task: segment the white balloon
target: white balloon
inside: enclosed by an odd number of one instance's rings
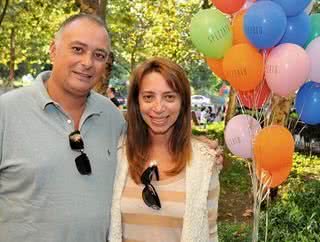
[[[309,57],[310,57],[311,65],[311,70],[309,75],[309,79],[315,82],[320,82],[320,37],[317,37],[309,43],[306,49],[306,51]]]

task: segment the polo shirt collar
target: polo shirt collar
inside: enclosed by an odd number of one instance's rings
[[[50,97],[46,88],[45,83],[49,78],[51,73],[51,71],[44,71],[39,74],[36,78],[35,82],[36,90],[35,96],[38,103],[43,110],[45,110],[48,105],[52,104],[58,107],[60,107],[61,106]],[[100,105],[96,105],[95,99],[96,100],[95,96],[97,95],[94,91],[90,91],[90,92],[87,99],[85,112],[88,115],[100,114],[102,113],[102,109]]]

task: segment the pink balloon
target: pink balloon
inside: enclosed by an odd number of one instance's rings
[[[272,49],[266,61],[265,72],[265,78],[269,87],[275,94],[286,97],[294,93],[307,79],[310,72],[310,59],[305,50],[301,47],[295,44],[285,43],[278,46]]]
[[[252,158],[253,139],[258,132],[261,128],[261,127],[258,121],[252,117],[248,115],[241,114],[234,117],[229,121],[225,129],[224,135],[226,144],[230,151],[235,155],[244,158]]]
[[[311,63],[311,69],[309,77],[309,79],[315,82],[320,82],[320,37],[317,37],[309,43],[306,49],[306,51],[310,59]]]

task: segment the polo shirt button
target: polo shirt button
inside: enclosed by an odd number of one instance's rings
[[[67,121],[68,124],[71,124],[72,122],[69,118]]]

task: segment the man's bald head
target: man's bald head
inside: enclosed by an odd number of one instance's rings
[[[109,53],[111,50],[111,43],[109,35],[104,22],[102,19],[97,16],[94,15],[81,13],[82,14],[73,15],[64,21],[59,28],[55,35],[55,41],[57,42],[60,38],[66,27],[70,25],[72,23],[76,21],[84,19],[92,22],[103,28],[106,32],[107,38],[107,45],[109,49]]]

